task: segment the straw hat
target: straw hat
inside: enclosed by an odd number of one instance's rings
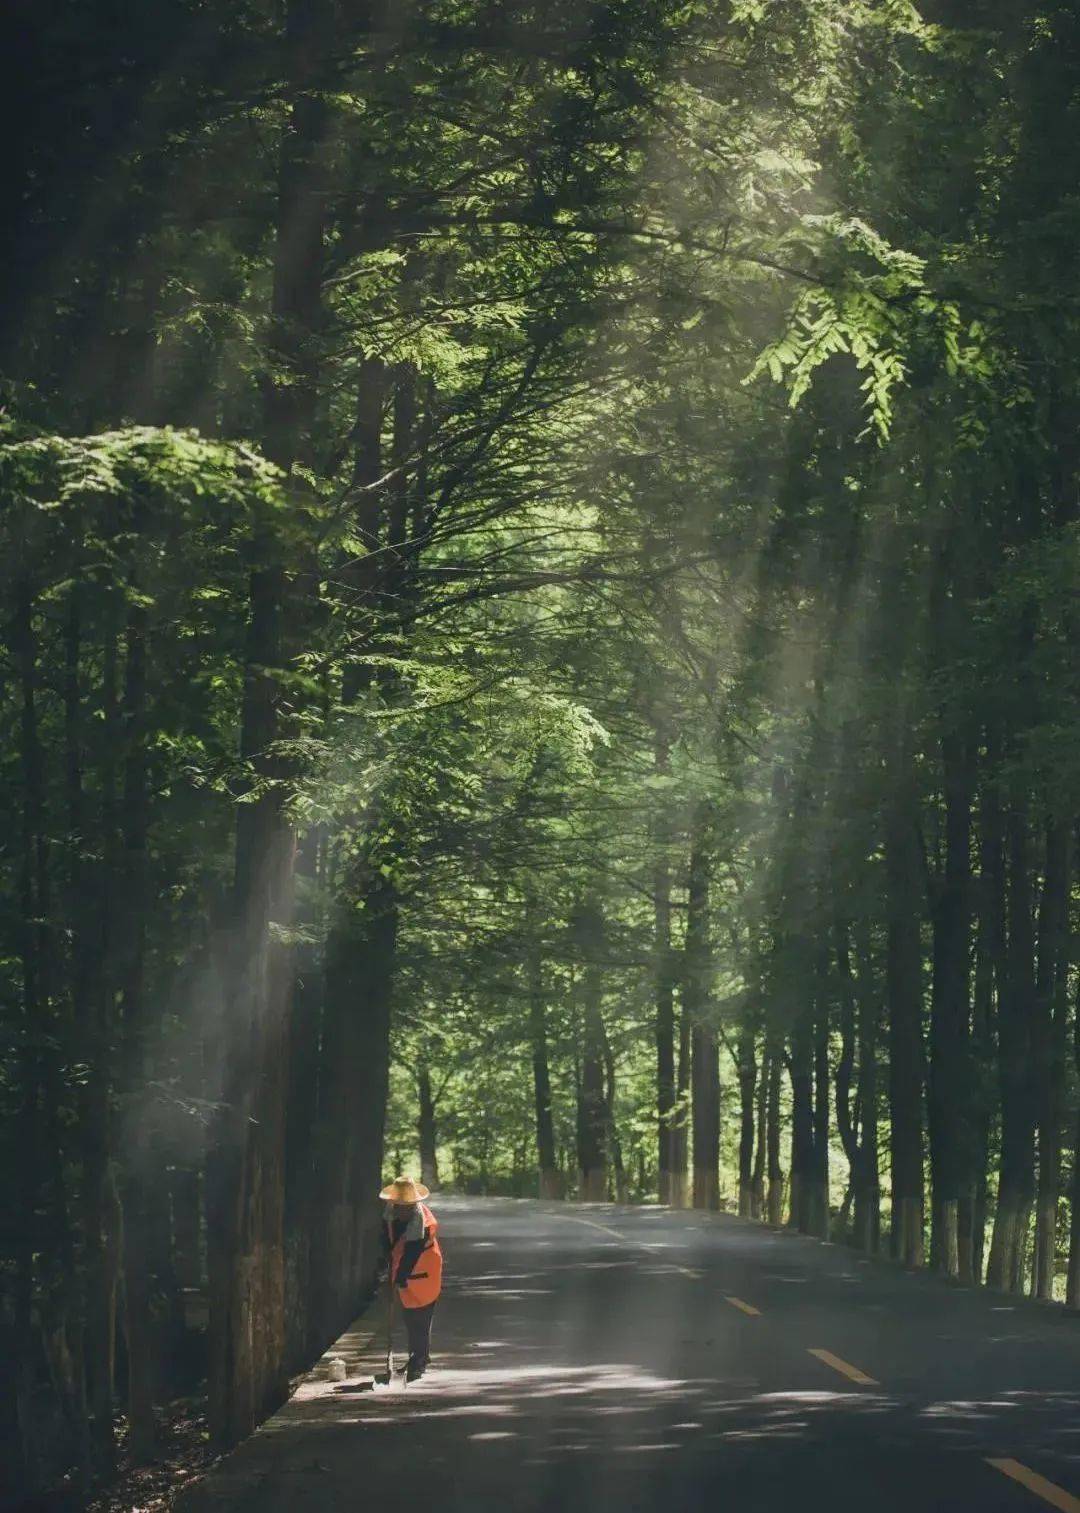
[[[415,1182],[411,1177],[399,1176],[383,1188],[379,1195],[381,1200],[404,1205],[416,1203],[430,1196],[430,1190],[422,1183]]]

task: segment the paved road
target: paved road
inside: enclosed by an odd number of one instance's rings
[[[871,1510],[875,1513],[1034,1513],[1049,1507],[1080,1513],[1080,1320],[996,1295],[960,1289],[861,1260],[854,1253],[723,1216],[503,1200],[446,1199],[438,1203],[449,1277],[435,1325],[435,1366],[404,1393],[358,1394],[313,1374],[287,1406],[183,1503],[183,1513],[302,1513],[375,1508],[480,1513],[497,1509],[561,1513],[673,1513],[702,1509],[761,1513]],[[362,1319],[337,1347],[354,1374],[377,1369],[371,1321]]]

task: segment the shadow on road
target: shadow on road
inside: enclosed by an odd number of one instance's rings
[[[738,1508],[740,1513],[872,1507],[873,1513],[1022,1512],[1027,1494],[985,1464],[987,1456],[1048,1451],[1059,1468],[1080,1452],[1080,1373],[1071,1373],[1071,1345],[1053,1363],[1037,1320],[1008,1328],[988,1300],[956,1298],[875,1268],[862,1271],[855,1299],[850,1258],[806,1245],[786,1245],[781,1266],[774,1237],[728,1226],[669,1221],[661,1255],[655,1219],[643,1225],[647,1246],[530,1206],[447,1204],[449,1284],[435,1321],[435,1367],[417,1384],[359,1392],[356,1380],[380,1369],[386,1342],[377,1317],[363,1319],[332,1348],[345,1359],[352,1380],[336,1385],[317,1369],[282,1410],[182,1506],[182,1513],[311,1513],[394,1502],[417,1475],[439,1513],[628,1513]],[[821,1344],[873,1367],[882,1386],[853,1386],[809,1354]],[[763,1314],[749,1319],[728,1304],[727,1290],[754,1294]],[[632,1227],[634,1218],[604,1214],[604,1223]]]

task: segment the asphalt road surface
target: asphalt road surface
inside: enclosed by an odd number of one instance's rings
[[[490,1509],[576,1513],[695,1510],[784,1513],[870,1509],[872,1513],[1025,1513],[1050,1507],[1080,1513],[1080,1320],[1028,1302],[957,1287],[862,1260],[855,1253],[724,1216],[641,1208],[452,1198],[436,1200],[448,1278],[435,1320],[433,1369],[406,1390],[355,1391],[355,1378],[379,1370],[379,1314],[364,1316],[328,1355],[344,1356],[351,1378],[341,1386],[328,1379],[325,1359],[283,1410],[181,1502],[183,1513],[301,1513],[361,1509],[484,1513]]]

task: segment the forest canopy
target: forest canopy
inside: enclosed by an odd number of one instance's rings
[[[1080,1026],[1077,965],[1078,677],[1080,21],[1071,5],[941,0],[546,0],[149,0],[77,4],[10,7],[0,230],[0,698],[5,825],[0,844],[0,1161],[9,1198],[0,1239],[0,1435],[15,1495],[66,1483],[85,1494],[163,1446],[177,1398],[205,1400],[216,1447],[248,1434],[351,1318],[374,1275],[378,1188],[388,1165],[473,1192],[731,1209],[966,1281],[1080,1306]]]

